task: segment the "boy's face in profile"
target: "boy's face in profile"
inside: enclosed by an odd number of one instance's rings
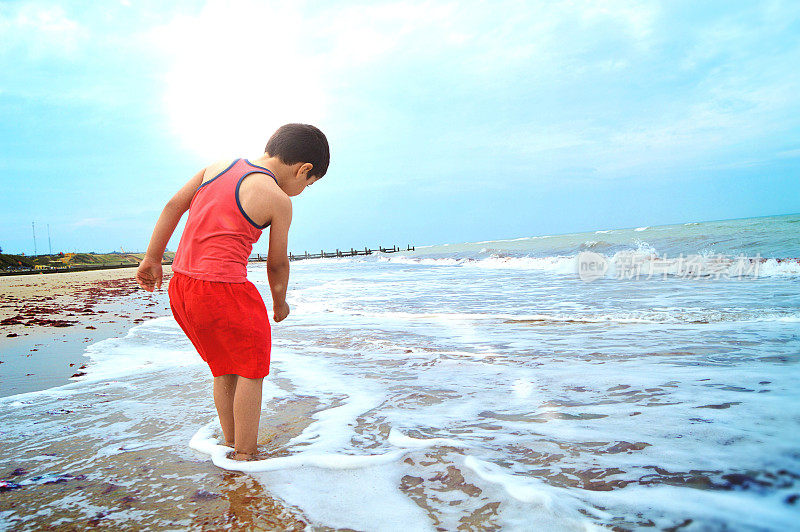
[[[312,176],[314,177],[307,178],[306,187],[304,187],[304,189],[307,187],[311,186],[314,183],[320,179],[318,176]]]

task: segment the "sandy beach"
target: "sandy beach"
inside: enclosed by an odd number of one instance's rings
[[[213,419],[213,403],[203,367],[180,375],[178,384],[171,371],[153,373],[37,395],[3,404],[0,416],[3,422],[0,479],[0,529],[31,530],[53,529],[76,530],[103,528],[118,530],[214,530],[231,529],[268,530],[304,530],[307,524],[301,512],[273,496],[263,483],[242,472],[222,470],[186,445],[197,427]],[[310,420],[307,401],[287,402],[269,403],[269,411],[262,416],[259,443],[265,450],[277,447],[303,430]],[[282,437],[270,443],[277,432]]]
[[[141,290],[134,278],[136,267],[104,270],[0,277],[0,397],[44,389],[69,383],[71,376],[83,374],[86,368],[83,354],[85,346],[100,340],[125,333],[133,326],[148,319],[170,315],[169,306],[155,294]],[[164,266],[164,279],[161,291],[165,293],[172,272],[170,266]]]
[[[163,375],[149,373],[122,381],[112,379],[87,389],[70,377],[93,371],[85,347],[103,340],[124,336],[135,325],[170,314],[166,290],[172,271],[165,265],[163,287],[152,294],[141,289],[134,280],[135,268],[52,274],[0,277],[0,397],[14,396],[6,413],[28,411],[29,428],[9,419],[0,434],[4,442],[0,480],[4,511],[0,513],[0,529],[11,524],[26,529],[115,526],[121,516],[137,520],[137,527],[211,529],[239,526],[300,531],[306,527],[301,515],[270,495],[258,481],[242,473],[223,471],[186,446],[194,431],[214,413],[205,367],[199,366],[187,374],[179,395]],[[265,451],[274,450],[308,426],[314,403],[306,400],[277,404],[262,416],[259,443]],[[115,445],[114,431],[102,428],[130,417],[137,429],[119,435],[122,439]],[[59,436],[40,441],[26,437],[32,432],[38,434],[52,424]],[[146,443],[137,445],[128,440],[132,432],[142,435]],[[178,440],[165,442],[166,425],[174,430],[169,436]],[[4,513],[15,515],[22,520],[5,521]],[[201,407],[187,413],[186,403]],[[26,394],[51,389],[42,395]]]

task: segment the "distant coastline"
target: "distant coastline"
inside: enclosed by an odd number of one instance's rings
[[[37,255],[33,256],[4,254],[0,254],[0,276],[42,274],[138,267],[139,263],[143,260],[145,253],[126,253],[114,252],[101,254],[95,253],[60,253],[56,255]],[[391,248],[380,246],[374,250],[366,247],[362,250],[351,248],[347,250],[336,250],[332,252],[322,250],[318,253],[289,254],[290,261],[318,258],[348,257],[362,255],[370,255],[376,252],[387,253],[394,253],[405,250],[394,244]],[[175,252],[165,252],[162,261],[162,265],[171,265],[174,259]],[[261,262],[267,260],[267,255],[253,254],[249,258],[249,262]],[[414,251],[414,246],[408,245],[405,251]]]
[[[24,275],[44,273],[54,273],[137,267],[145,255],[144,252],[135,253],[114,252],[110,253],[68,253],[46,254],[31,256],[26,255],[0,254],[0,275]],[[175,253],[170,251],[164,253],[163,264],[171,264]]]

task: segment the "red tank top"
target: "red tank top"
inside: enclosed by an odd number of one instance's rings
[[[277,181],[273,173],[265,168],[254,165],[245,159],[237,159],[229,167],[213,178],[201,184],[196,191],[192,199],[187,220],[172,266],[173,271],[203,280],[239,283],[246,282],[246,267],[254,243],[258,241],[263,229],[270,225],[258,226],[243,210],[239,197],[239,188],[245,177],[253,173],[265,173]]]

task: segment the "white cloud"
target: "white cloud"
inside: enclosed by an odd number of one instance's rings
[[[36,61],[49,58],[66,59],[74,57],[86,40],[86,29],[81,27],[76,21],[69,18],[61,6],[36,2],[34,3],[0,3],[0,53],[11,54],[23,54],[27,59]]]

